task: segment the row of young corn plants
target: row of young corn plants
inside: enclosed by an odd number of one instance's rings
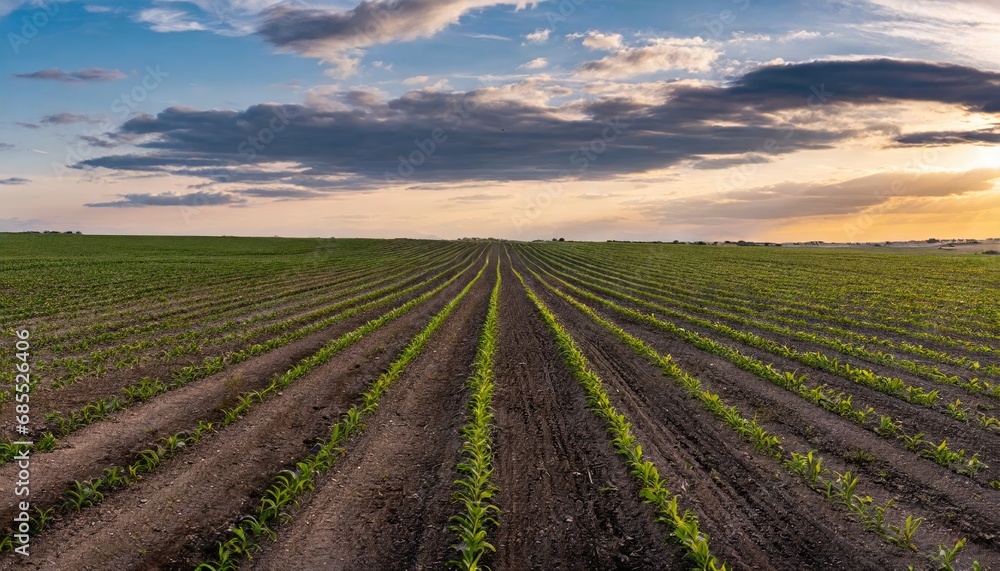
[[[640,260],[616,258],[613,273],[629,275],[632,282],[659,292],[680,296],[696,304],[706,304],[749,315],[767,315],[770,319],[799,327],[808,327],[864,343],[875,343],[944,363],[965,367],[977,372],[990,373],[998,371],[979,365],[968,356],[954,356],[919,345],[919,341],[933,342],[988,355],[1000,356],[1000,350],[986,345],[944,337],[937,333],[917,332],[890,326],[878,327],[872,323],[853,321],[840,313],[830,314],[834,322],[850,326],[852,330],[835,327],[825,321],[826,317],[811,311],[795,309],[771,296],[765,301],[758,299],[745,299],[734,293],[721,289],[717,281],[704,275],[712,269],[703,264],[694,270],[688,278],[698,277],[706,281],[698,286],[683,287],[678,281],[682,276],[660,268],[651,269],[657,260],[644,258]],[[533,247],[533,253],[570,264],[575,268],[586,268],[605,276],[610,269],[607,264],[598,264],[596,260],[604,258],[584,257],[569,252]],[[853,330],[864,327],[882,329],[903,340],[897,341],[860,333]],[[904,337],[912,337],[918,344],[908,343]],[[771,274],[767,279],[758,281],[762,283],[770,282]],[[739,292],[744,293],[745,288],[740,288]]]
[[[232,258],[232,264],[220,264],[200,259],[198,251],[192,251],[193,256],[183,257],[184,265],[176,266],[177,257],[150,258],[141,266],[126,257],[113,259],[97,258],[84,261],[51,259],[16,260],[7,273],[15,287],[22,286],[33,294],[2,317],[4,323],[22,323],[26,320],[60,313],[64,318],[45,320],[51,323],[65,324],[70,318],[81,317],[87,320],[88,336],[99,334],[121,313],[142,316],[151,309],[183,310],[185,304],[203,299],[218,299],[218,294],[234,286],[287,276],[290,269],[298,275],[314,266],[316,275],[323,273],[325,269],[293,258],[252,259]],[[338,267],[349,268],[368,263],[373,258],[406,259],[405,255],[395,256],[401,249],[399,243],[354,240],[340,250],[337,260]],[[140,305],[132,302],[160,302]],[[122,305],[129,306],[123,313]]]
[[[105,370],[112,367],[111,363],[104,364],[117,352],[136,353],[156,344],[149,340],[139,340],[133,343],[98,350],[88,357],[70,357],[55,359],[51,362],[40,360],[36,363],[35,370],[39,373],[45,372],[50,379],[53,387],[57,388],[80,377],[103,374]],[[167,359],[201,350],[201,343],[228,342],[235,336],[220,337],[217,331],[200,330],[183,334],[183,338],[196,338],[201,340],[186,342],[163,352],[160,358]],[[134,333],[164,327],[176,320],[157,318],[144,324],[131,326],[126,333]],[[138,364],[140,356],[125,355],[114,363],[114,368],[119,369]],[[223,299],[240,297],[248,299],[239,303],[245,305],[253,302],[255,297],[250,293],[241,290],[242,296],[224,294]],[[3,366],[0,370],[0,385],[5,377],[11,382],[13,368]],[[46,343],[39,340],[39,346],[47,345],[46,351],[59,349],[52,347],[52,338]],[[209,303],[210,311],[216,311],[220,308],[217,300]],[[9,391],[0,391],[0,403],[9,398]],[[59,376],[54,373],[56,367],[64,371]],[[0,362],[6,362],[6,356],[0,354]],[[124,323],[134,323],[136,319],[126,319]],[[114,335],[119,332],[109,332],[101,335]],[[148,360],[148,355],[141,358]],[[174,308],[174,312],[182,310]]]
[[[290,510],[299,506],[298,498],[315,487],[315,478],[331,468],[344,451],[343,446],[351,436],[365,429],[363,420],[376,412],[380,399],[388,389],[402,374],[413,360],[420,355],[431,337],[448,318],[460,302],[479,280],[488,265],[488,261],[470,283],[438,313],[434,315],[422,331],[417,334],[383,374],[373,382],[354,405],[331,427],[329,436],[317,451],[296,464],[294,469],[279,472],[263,495],[256,515],[242,519],[230,527],[230,538],[219,543],[215,556],[197,566],[197,571],[216,571],[236,569],[242,560],[261,547],[260,542],[266,538],[276,540],[278,525],[291,520]]]
[[[710,308],[701,303],[685,302],[676,295],[666,296],[650,288],[636,285],[630,280],[616,276],[601,281],[621,287],[633,294],[663,302],[690,312],[705,314],[748,327],[755,327],[804,342],[827,347],[845,355],[849,355],[877,364],[900,369],[940,384],[954,385],[971,393],[988,395],[1000,399],[1000,383],[992,383],[975,378],[965,379],[957,375],[950,375],[941,371],[938,367],[899,358],[891,354],[872,350],[837,339],[768,322],[756,314],[753,319]],[[609,276],[606,271],[600,274],[576,266],[575,269],[579,275],[587,274],[586,279],[598,279]],[[987,374],[1000,375],[1000,367],[989,365],[981,370]],[[980,369],[980,364],[965,357],[965,364]],[[550,259],[551,265],[567,272],[566,266]]]
[[[999,316],[993,306],[996,300],[979,287],[983,279],[988,280],[991,267],[987,260],[964,257],[952,260],[922,256],[890,254],[884,255],[840,250],[809,254],[805,251],[780,251],[762,252],[767,261],[748,271],[734,272],[733,265],[744,266],[749,256],[731,256],[729,266],[708,268],[706,279],[719,278],[720,274],[737,273],[734,283],[738,289],[742,280],[767,276],[758,289],[764,294],[764,298],[799,303],[807,300],[820,306],[864,317],[872,316],[890,323],[899,323],[932,331],[948,328],[971,335],[989,338],[1000,333],[997,322]],[[977,266],[973,272],[966,271],[973,266]],[[791,281],[784,278],[795,275]]]
[[[185,385],[220,372],[226,368],[279,347],[362,312],[387,304],[438,279],[448,273],[450,269],[421,283],[345,311],[319,323],[287,334],[261,345],[253,345],[240,351],[208,359],[203,364],[191,366],[174,372],[172,383],[166,385],[158,379],[144,379],[122,389],[125,396],[123,399],[116,396],[101,398],[86,404],[79,410],[65,415],[55,411],[46,416],[46,422],[54,428],[43,438],[49,451],[55,446],[54,430],[60,439],[83,427],[103,419],[112,413],[148,399],[156,395]],[[474,262],[461,271],[433,289],[383,315],[346,335],[362,336],[404,313],[445,288],[465,274],[476,263]],[[0,464],[10,461],[26,446],[0,442]],[[34,451],[47,451],[37,443]],[[342,340],[344,335],[327,346]],[[51,448],[48,447],[51,438]]]
[[[699,287],[694,288],[698,297],[717,304],[722,303],[735,304],[756,313],[769,314],[779,313],[789,316],[796,316],[812,326],[822,329],[829,326],[828,322],[855,328],[875,329],[896,335],[963,349],[976,353],[999,356],[1000,350],[983,343],[942,335],[936,331],[920,331],[869,320],[866,316],[849,317],[841,311],[822,306],[811,305],[801,300],[801,289],[795,292],[799,297],[781,297],[772,288],[757,292],[757,296],[745,297],[747,288],[766,287],[775,274],[764,269],[768,276],[767,280],[742,281],[731,291],[719,287],[718,276],[711,274],[712,268],[702,263],[686,272],[670,271],[654,256],[644,256],[641,260],[616,254],[615,259],[623,270],[632,275],[647,276],[649,286],[690,295],[692,290],[680,288],[668,282],[676,282],[679,276],[686,276],[689,282],[701,280]],[[573,259],[573,265],[592,262],[596,258],[573,258],[571,254],[561,250],[553,255],[565,259]],[[544,248],[532,248],[533,253],[550,252]],[[603,272],[607,271],[607,265],[598,268]],[[607,259],[603,254],[601,260]],[[663,276],[671,276],[669,280]],[[817,279],[814,275],[811,280]]]
[[[592,290],[621,300],[686,322],[715,332],[747,345],[787,359],[797,361],[816,369],[823,370],[879,392],[925,407],[956,418],[945,405],[935,407],[939,394],[938,390],[928,391],[921,387],[908,384],[899,378],[883,376],[866,369],[843,363],[818,351],[810,352],[802,352],[751,333],[737,330],[723,324],[690,316],[659,304],[654,303],[623,293],[619,290],[590,283],[578,278],[570,278]],[[993,430],[997,421],[991,421],[989,417],[984,417],[982,421],[972,422],[967,420],[968,424],[985,430]]]
[[[134,338],[161,330],[174,328],[189,323],[197,323],[199,318],[211,318],[240,312],[250,305],[268,301],[268,296],[280,296],[286,292],[275,288],[287,285],[288,277],[276,276],[269,280],[241,288],[241,282],[226,284],[225,288],[198,291],[195,298],[171,300],[171,307],[155,306],[151,308],[139,308],[131,312],[117,315],[113,318],[79,328],[66,328],[46,334],[43,342],[55,352],[77,352],[100,348],[118,340],[130,337]],[[297,288],[315,286],[328,280],[329,276],[313,275],[288,285]],[[364,268],[357,274],[364,275]]]
[[[495,548],[488,540],[489,529],[498,525],[499,507],[491,501],[498,489],[492,480],[493,468],[492,437],[493,421],[492,397],[494,389],[494,366],[499,328],[498,312],[501,281],[500,265],[498,260],[495,284],[492,291],[473,366],[473,372],[466,385],[471,392],[467,405],[467,420],[462,430],[462,458],[456,467],[462,478],[455,481],[454,501],[461,505],[462,511],[452,516],[450,529],[456,534],[457,542],[453,547],[459,554],[459,558],[449,562],[464,571],[475,571],[487,568],[480,562],[487,552],[495,552]]]
[[[217,327],[199,330],[183,334],[187,338],[193,336],[197,338],[170,351],[165,351],[156,359],[169,360],[185,353],[200,353],[208,346],[228,343],[236,341],[243,342],[311,322],[315,322],[341,309],[346,305],[378,297],[418,280],[423,276],[454,263],[449,261],[442,264],[383,287],[378,287],[406,274],[395,274],[389,278],[372,281],[362,278],[362,283],[336,294],[341,301],[323,305],[328,299],[313,300],[308,304],[317,308],[303,314],[290,316],[283,320],[245,331],[231,333],[223,336],[218,335],[238,324],[243,327],[257,320],[235,321]],[[58,388],[74,382],[87,375],[99,376],[103,369],[103,364],[100,359],[80,362],[81,370],[71,369],[68,376],[54,379],[51,384],[52,388]],[[121,360],[115,365],[115,369],[134,366],[140,363],[155,360],[149,357],[137,357],[127,360]],[[152,346],[155,342],[141,341],[129,348],[137,350]],[[280,313],[277,311],[260,317],[272,318]],[[280,312],[285,315],[293,313],[294,309],[289,308]],[[460,264],[466,261],[474,254],[470,252]],[[69,358],[65,361],[77,364],[75,358]],[[103,358],[107,352],[102,350],[98,355]],[[362,295],[348,297],[363,291]]]
[[[607,330],[635,352],[660,369],[663,374],[685,389],[689,397],[695,399],[710,413],[752,445],[756,451],[774,460],[790,471],[799,475],[815,490],[822,493],[828,501],[844,506],[852,515],[856,516],[864,528],[899,546],[918,551],[914,538],[922,519],[909,515],[897,525],[889,524],[885,516],[894,503],[891,499],[884,505],[875,504],[872,497],[856,492],[861,479],[849,471],[840,473],[822,469],[822,458],[813,451],[802,454],[785,451],[778,436],[768,431],[754,420],[743,417],[736,406],[727,405],[720,395],[704,388],[699,380],[691,376],[675,363],[669,355],[662,355],[645,341],[630,334],[614,323],[600,316],[589,307],[571,296],[547,283],[529,269],[537,281],[573,307]],[[938,550],[924,554],[932,559],[946,546],[939,546]],[[965,538],[958,542],[964,546]],[[974,568],[978,569],[978,563],[974,563]]]
[[[43,271],[53,278],[46,281],[43,289],[36,284],[27,284],[23,286],[47,295],[45,299],[34,298],[25,301],[21,310],[13,309],[5,315],[3,323],[9,324],[58,315],[75,318],[115,306],[146,298],[165,297],[170,294],[185,291],[194,283],[203,288],[224,285],[231,282],[260,277],[276,270],[241,271],[235,268],[228,270],[176,276],[175,280],[150,280],[137,277],[112,281],[95,279],[95,275],[87,275],[78,264],[68,267],[64,264],[44,263],[33,266],[22,265],[7,268],[9,278],[13,286],[20,287],[22,281],[15,276],[19,273],[32,277],[37,276],[36,272]],[[56,276],[72,274],[75,279],[71,282],[64,282]],[[101,324],[95,323],[88,327],[100,328]],[[92,274],[107,273],[96,270]],[[97,263],[89,265],[97,268]]]
[[[772,314],[779,313],[784,316],[819,322],[812,325],[819,328],[830,323],[856,328],[876,329],[901,337],[942,344],[978,353],[1000,355],[1000,350],[978,341],[971,341],[942,334],[941,330],[923,331],[870,320],[869,314],[849,318],[840,307],[836,310],[810,304],[808,300],[816,292],[818,276],[810,275],[811,282],[796,288],[783,290],[774,285],[782,273],[771,268],[763,268],[749,280],[749,276],[734,282],[735,286],[727,287],[719,281],[726,276],[714,275],[712,264],[698,257],[683,271],[660,259],[664,252],[652,250],[639,257],[618,252],[611,259],[613,268],[606,264],[600,267],[602,272],[614,269],[618,273],[640,274],[655,277],[652,286],[672,291],[677,287],[677,276],[684,276],[683,283],[691,289],[681,289],[680,293],[712,301],[738,304],[759,313]],[[541,252],[567,260],[571,259],[574,266],[580,264],[580,258],[565,248],[544,248],[532,247],[532,251]],[[606,258],[607,252],[594,252],[582,260],[589,263]],[[737,268],[730,264],[725,265],[725,271],[744,270],[744,257],[739,257],[740,264]],[[670,251],[671,256],[668,261],[672,263],[676,261],[672,254],[681,252]],[[810,273],[818,269],[815,265],[809,265]],[[898,283],[891,280],[880,287]],[[811,294],[804,298],[805,291]]]
[[[34,512],[30,516],[28,536],[34,537],[40,534],[59,516],[76,512],[98,505],[105,499],[106,495],[129,487],[157,469],[162,463],[184,450],[197,444],[203,437],[216,430],[217,426],[210,422],[201,422],[197,428],[191,431],[183,431],[173,435],[161,438],[152,448],[142,450],[130,464],[124,467],[112,466],[104,469],[100,476],[82,481],[72,481],[56,504],[45,509],[36,506]],[[10,531],[0,538],[0,553],[14,551],[14,532]]]
[[[74,482],[59,504],[47,510],[37,509],[36,516],[42,524],[33,526],[39,533],[46,522],[50,520],[53,508],[60,512],[79,511],[83,508],[95,505],[104,499],[104,495],[100,490],[110,491],[131,485],[144,475],[153,472],[161,463],[179,451],[196,443],[205,435],[226,428],[241,419],[251,408],[286,389],[295,381],[386,324],[398,318],[426,301],[444,289],[460,276],[455,276],[452,280],[412,300],[332,341],[311,356],[304,359],[281,375],[277,375],[265,389],[258,391],[249,391],[240,395],[234,408],[224,411],[221,421],[200,420],[197,426],[162,439],[162,444],[155,448],[142,451],[135,462],[123,468],[116,466],[107,468],[101,477],[82,483]],[[463,296],[479,278],[485,270],[486,264],[459,295]],[[4,545],[4,540],[0,540],[0,548]]]
[[[151,314],[147,313],[139,316],[124,316],[118,328],[98,334],[92,333],[67,340],[53,339],[48,345],[59,351],[78,351],[94,347],[98,348],[124,336],[141,335],[163,329],[171,329],[202,324],[208,325],[229,317],[239,317],[249,311],[255,314],[287,299],[313,298],[331,288],[351,287],[361,281],[387,275],[385,271],[379,267],[378,260],[373,260],[331,280],[331,275],[319,274],[306,279],[299,278],[293,283],[285,285],[288,281],[287,277],[270,285],[251,285],[241,288],[239,283],[231,284],[223,291],[212,291],[213,297],[199,297],[196,302],[174,302],[182,305]],[[407,265],[401,270],[409,270],[420,267]],[[276,291],[277,286],[285,287]]]
[[[640,486],[640,498],[654,508],[657,514],[657,522],[663,523],[671,530],[670,534],[684,549],[686,558],[692,561],[696,569],[710,571],[728,569],[727,565],[719,562],[711,552],[707,534],[700,529],[697,515],[688,508],[681,512],[678,496],[670,492],[655,465],[644,457],[641,445],[633,434],[631,425],[623,414],[619,413],[612,404],[603,384],[571,337],[540,298],[529,287],[522,276],[511,265],[512,270],[554,337],[561,353],[572,374],[585,390],[588,407],[603,421],[612,437],[612,444],[618,454],[624,457],[627,468]]]
[[[384,259],[376,258],[358,265],[343,275],[337,275],[334,281],[327,272],[312,274],[305,278],[300,277],[290,284],[286,275],[281,275],[260,283],[247,284],[240,282],[227,285],[225,289],[198,293],[197,297],[187,300],[175,300],[172,307],[153,313],[123,316],[116,321],[91,325],[99,325],[103,332],[89,331],[70,331],[51,339],[45,338],[43,342],[55,351],[79,351],[133,334],[142,334],[165,328],[178,327],[187,323],[198,323],[197,318],[203,317],[207,320],[216,320],[241,312],[250,304],[255,312],[277,303],[304,296],[313,297],[327,289],[342,287],[346,284],[383,275]],[[455,249],[442,252],[422,252],[419,256],[414,254],[401,258],[407,262],[398,268],[407,270],[434,265],[445,259],[455,257]],[[219,299],[232,301],[219,303]],[[406,271],[395,275],[404,275]]]
[[[635,321],[656,327],[697,348],[723,358],[736,366],[778,386],[813,404],[849,420],[879,436],[888,439],[898,439],[906,448],[959,474],[973,478],[988,466],[980,460],[977,452],[967,459],[965,449],[951,450],[944,439],[938,445],[925,438],[923,433],[909,435],[903,430],[901,422],[888,415],[879,413],[872,407],[860,408],[853,403],[853,396],[823,385],[813,386],[808,385],[808,375],[778,370],[773,366],[706,337],[643,313],[624,307],[579,288],[546,271],[545,273],[576,294],[598,303]],[[547,283],[536,274],[536,278],[542,283]]]
[[[123,369],[153,359],[150,349],[169,340],[132,339],[130,343],[96,350],[91,356],[74,356],[49,362],[42,356],[35,365],[36,372],[44,373],[55,388],[84,376],[100,375],[110,368]],[[230,303],[244,306],[257,302],[271,295],[270,291],[260,291],[258,296],[253,293],[253,287],[266,287],[266,284],[242,284],[236,281],[235,286],[242,288],[237,292],[231,288],[205,303],[207,316],[201,320],[209,322],[226,314],[226,300],[238,300]],[[204,344],[220,343],[231,341],[235,333],[223,337],[217,327],[182,333],[182,343],[164,350],[154,358],[169,359],[201,350]],[[198,325],[189,322],[185,325],[179,316],[169,317],[159,316],[142,324],[136,323],[137,319],[124,318],[123,324],[132,324],[123,331],[109,331],[98,336],[128,335],[154,329]],[[245,328],[250,323],[266,316],[257,314],[262,305],[258,302],[249,315],[254,318],[233,324]],[[325,287],[329,280],[326,276],[319,275],[314,278],[313,290],[317,286]],[[168,312],[188,312],[188,305],[178,303],[170,308]],[[384,274],[378,267],[378,261],[366,260],[365,264],[370,268],[375,268],[375,275]],[[43,355],[52,355],[52,343],[39,343],[46,346]],[[352,271],[354,279],[364,282],[364,276]],[[11,369],[3,366],[0,376],[6,375]],[[314,297],[308,302],[314,304],[322,302]],[[283,319],[288,313],[271,315]],[[0,400],[10,395],[5,392],[0,394]],[[288,281],[286,273],[281,276],[281,281]],[[53,369],[63,363],[66,368]],[[241,310],[230,310],[248,312],[245,308]],[[221,305],[219,299],[225,300]],[[420,266],[414,266],[424,271]]]

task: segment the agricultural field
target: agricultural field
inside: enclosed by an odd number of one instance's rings
[[[625,569],[1000,569],[1000,257],[938,250],[743,247],[624,243],[145,237],[0,234],[0,428],[0,569]]]

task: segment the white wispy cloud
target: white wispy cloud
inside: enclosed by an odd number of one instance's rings
[[[519,69],[529,69],[533,70],[538,69],[543,69],[549,65],[548,59],[539,57],[541,58],[536,58],[519,66]]]

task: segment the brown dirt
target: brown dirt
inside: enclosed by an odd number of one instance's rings
[[[192,535],[206,539],[250,502],[251,495],[265,486],[271,476],[294,459],[303,456],[338,414],[344,411],[366,381],[376,375],[439,308],[463,286],[464,278],[411,312],[375,332],[283,391],[282,395],[254,408],[247,417],[171,460],[141,482],[112,496],[96,508],[68,518],[40,537],[31,561],[45,561],[45,568],[94,569],[109,549],[116,553],[115,568],[142,567],[167,563],[181,552],[193,549]],[[95,476],[108,464],[128,461],[156,437],[191,428],[205,414],[212,415],[229,391],[223,378],[214,377],[194,383],[68,436],[68,448],[37,456],[31,495],[38,506],[59,496],[70,480]],[[289,357],[296,348],[290,346],[242,364],[241,370],[264,384],[271,374],[285,369],[296,360]],[[10,465],[0,468],[0,478],[10,478]],[[96,533],[103,541],[95,542],[83,529]],[[337,336],[326,332],[322,342]],[[175,512],[187,517],[163,517]],[[9,554],[0,566],[13,562]],[[3,514],[14,507],[4,503]],[[218,490],[228,490],[220,499]]]
[[[487,562],[497,569],[658,569],[683,566],[679,549],[665,542],[667,529],[654,523],[655,515],[650,507],[640,502],[636,485],[613,450],[601,422],[587,408],[582,389],[566,368],[551,335],[505,262],[499,314],[500,330],[494,400],[496,432],[495,449],[496,484],[502,489],[497,498],[503,516],[494,543],[498,552]]]
[[[533,289],[542,297],[578,343],[607,387],[618,410],[629,418],[649,460],[658,466],[668,488],[681,496],[682,506],[694,509],[710,539],[714,552],[737,568],[758,569],[887,569],[915,561],[902,550],[888,546],[827,504],[826,500],[783,472],[775,461],[754,453],[752,447],[718,421],[656,369],[597,324],[537,283],[533,278],[526,276]]]
[[[637,486],[611,445],[603,423],[586,406],[583,390],[567,369],[550,334],[503,257],[495,399],[494,465],[501,524],[488,535],[496,550],[483,561],[493,569],[687,569],[691,565],[639,497]],[[13,554],[0,555],[0,569],[189,569],[211,554],[234,520],[254,512],[273,475],[307,455],[310,449],[426,323],[472,277],[472,273],[408,315],[386,325],[249,412],[245,418],[189,447],[129,488],[108,494],[105,502],[76,514],[65,514],[33,541],[30,560]],[[347,443],[345,456],[302,498],[290,521],[243,567],[252,569],[441,569],[454,554],[448,520],[460,507],[452,502],[469,375],[494,275],[491,267],[388,393],[364,432]],[[618,339],[531,278],[516,254],[515,265],[579,344],[620,412],[627,416],[644,451],[684,507],[695,511],[716,555],[736,569],[897,569],[929,566],[919,555],[890,545],[746,443]],[[917,539],[923,552],[966,535],[971,542],[960,558],[964,569],[974,557],[988,568],[1000,568],[1000,494],[984,487],[992,472],[974,481],[953,473],[749,373],[665,333],[589,305],[657,349],[781,438],[787,450],[819,449],[828,468],[862,473],[862,492],[897,503],[889,520],[897,522],[909,512],[926,518]],[[161,436],[188,429],[200,419],[218,420],[238,392],[256,389],[329,340],[390,308],[384,307],[131,408],[62,439],[58,451],[33,456],[32,502],[42,508],[55,502],[71,480],[95,477],[107,465],[127,463]],[[961,433],[949,418],[869,390],[858,397],[903,418],[908,430],[916,428],[989,449],[983,457],[1000,460],[994,437]],[[854,391],[862,387],[826,373],[810,372],[812,378]],[[787,369],[803,368],[748,348],[747,352]],[[12,494],[0,503],[0,518],[9,522],[13,514]],[[0,481],[14,480],[13,464],[0,467]],[[875,461],[851,460],[857,451],[871,452]]]
[[[221,356],[230,351],[238,350],[255,343],[262,343],[283,333],[279,332],[261,335],[244,341],[234,341],[216,346],[196,358],[183,356],[164,361],[153,362],[118,371],[113,371],[100,377],[85,379],[57,390],[43,389],[32,394],[33,419],[40,421],[51,411],[61,411],[68,414],[99,398],[117,396],[122,399],[121,389],[145,377],[158,378],[165,384],[170,384],[172,372],[193,364],[201,364],[205,358]],[[338,323],[257,358],[252,359],[219,373],[216,377],[237,380],[235,389],[246,386],[244,390],[254,390],[266,385],[265,378],[277,372],[268,365],[273,362],[278,364],[295,361],[314,351],[331,338],[350,330],[402,303],[405,298],[386,305],[370,309],[355,316],[344,322]],[[13,430],[13,406],[17,403],[11,402],[0,404],[0,418],[8,419],[7,428]],[[451,274],[421,288],[407,298],[414,297],[446,280]],[[39,421],[36,431],[40,433],[52,427],[45,427]],[[348,310],[361,302],[346,305],[342,311]]]
[[[348,454],[333,467],[291,525],[281,529],[277,544],[270,545],[246,566],[252,569],[443,569],[454,539],[448,529],[449,519],[459,509],[451,502],[461,441],[459,431],[464,422],[465,382],[469,377],[494,273],[489,268],[421,353],[385,395],[377,413],[366,422],[366,432],[346,446]]]
[[[802,452],[816,448],[826,460],[825,467],[840,471],[851,470],[862,475],[862,490],[883,503],[891,497],[896,504],[890,516],[900,520],[910,513],[928,518],[921,528],[919,543],[928,550],[940,543],[953,544],[960,536],[968,537],[970,542],[963,557],[976,557],[984,564],[996,561],[1000,548],[994,530],[1000,528],[1000,499],[994,491],[981,488],[973,481],[905,450],[898,442],[883,439],[828,411],[814,406],[791,393],[738,368],[720,358],[696,349],[660,330],[636,323],[591,304],[592,308],[630,333],[645,340],[661,353],[671,355],[681,367],[705,383],[707,388],[720,393],[729,404],[737,405],[746,416],[757,416],[767,429],[779,436],[787,449]],[[940,415],[914,405],[908,405],[910,416],[901,417],[912,423],[914,414],[923,421],[939,419]],[[899,400],[873,391],[875,399],[871,405],[882,408]],[[860,451],[871,453],[877,459],[873,462],[851,462],[847,460]],[[881,540],[873,535],[865,534],[869,545],[878,546]],[[781,365],[780,359],[765,355],[756,355]],[[811,372],[814,381],[828,381]],[[847,526],[860,527],[856,522],[846,521]],[[888,551],[900,551],[890,546],[885,546]]]

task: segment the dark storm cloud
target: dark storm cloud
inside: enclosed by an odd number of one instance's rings
[[[995,144],[1000,143],[1000,131],[981,130],[979,131],[935,132],[924,132],[905,135],[896,138],[894,142],[904,145],[927,146],[934,146],[960,144]]]
[[[214,205],[235,204],[245,202],[245,199],[238,198],[226,193],[215,193],[198,192],[182,195],[171,193],[152,194],[148,193],[121,194],[121,200],[99,203],[89,203],[84,205],[90,207],[134,207],[157,206],[185,206],[194,207]]]
[[[806,149],[826,149],[862,133],[837,126],[836,110],[856,105],[903,101],[936,101],[987,113],[1000,109],[1000,74],[958,66],[886,60],[816,62],[760,68],[723,87],[685,86],[670,89],[660,104],[648,105],[626,97],[604,98],[557,109],[511,98],[503,99],[488,89],[460,93],[413,91],[391,101],[362,90],[346,93],[338,99],[348,107],[335,110],[313,106],[260,104],[238,112],[171,107],[155,115],[141,115],[126,122],[113,137],[143,139],[144,153],[107,156],[81,162],[76,167],[168,172],[201,177],[210,182],[275,183],[299,189],[325,190],[369,188],[403,180],[410,183],[485,180],[536,180],[565,176],[595,180],[659,169],[694,159],[701,168],[723,168],[744,162],[766,162],[778,155]],[[782,111],[805,111],[811,108],[822,107],[825,118],[800,125],[781,123],[774,113]],[[254,167],[254,163],[293,162],[297,167],[284,171]]]
[[[59,68],[50,68],[34,72],[22,74],[15,74],[14,77],[24,79],[49,80],[68,82],[100,82],[117,81],[123,79],[128,76],[116,69],[92,68],[87,68],[72,72],[68,72],[64,71]]]

